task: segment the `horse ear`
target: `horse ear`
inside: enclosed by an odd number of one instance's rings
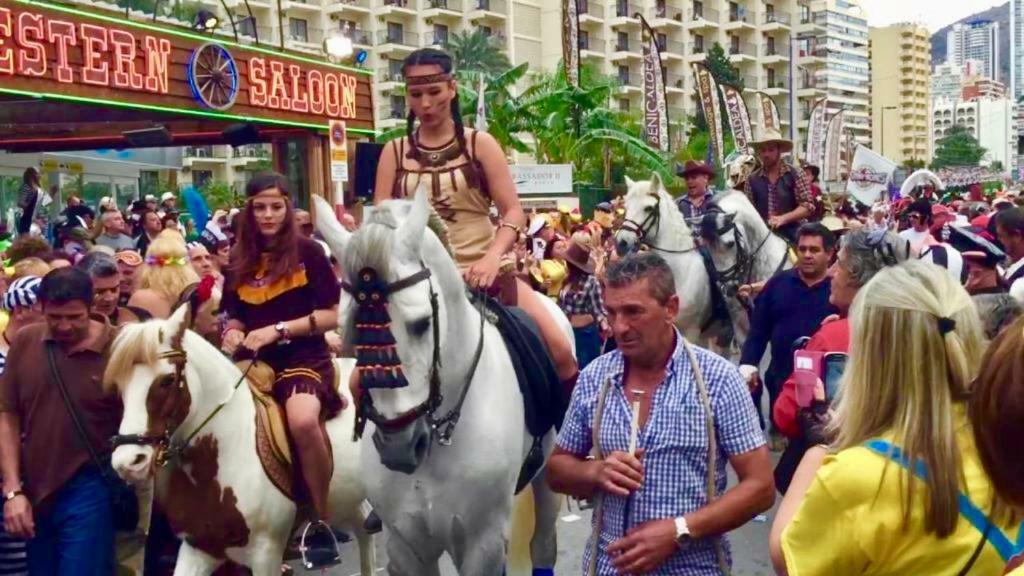
[[[345,251],[346,246],[352,234],[340,224],[335,216],[334,208],[322,197],[314,194],[313,199],[316,225],[330,248],[334,256],[340,260]]]
[[[168,330],[171,335],[170,340],[168,344],[174,348],[180,348],[185,332],[190,326],[192,314],[190,302],[186,301],[176,308],[166,322]]]
[[[652,175],[650,191],[651,195],[657,195],[664,186],[662,179],[659,173],[655,172]]]
[[[724,228],[728,227],[733,224],[737,213],[723,213],[719,215],[720,220],[720,224],[719,228]]]
[[[427,227],[430,213],[429,192],[425,184],[421,183],[412,200],[412,207],[405,220],[396,231],[398,243],[413,253],[418,255],[422,244],[422,239]]]
[[[633,186],[635,183],[628,175],[626,176],[625,177],[625,182],[628,188]]]

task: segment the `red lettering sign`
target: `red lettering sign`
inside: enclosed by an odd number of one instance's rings
[[[291,105],[293,111],[305,113],[309,108],[308,98],[305,90],[305,86],[300,86],[301,68],[297,65],[293,64],[289,66],[289,74],[291,79],[292,95],[293,95]]]
[[[14,59],[13,50],[7,45],[12,36],[12,15],[9,9],[4,8],[0,8],[0,73],[13,74],[14,70]]]
[[[264,107],[267,106],[266,64],[264,58],[251,58],[248,67],[249,91],[249,99],[252,106]]]
[[[77,46],[77,38],[74,24],[67,22],[55,20],[50,20],[48,24],[49,36],[49,41],[55,45],[57,54],[56,76],[58,81],[64,83],[72,83],[74,80],[73,70],[69,64],[69,46]]]
[[[81,24],[79,29],[82,41],[83,53],[82,81],[86,83],[104,86],[109,85],[109,64],[103,57],[108,50],[107,29],[89,24]]]
[[[145,87],[147,91],[163,94],[168,93],[168,65],[171,49],[170,41],[166,39],[160,39],[150,36],[146,36],[145,41],[146,74]]]
[[[323,74],[317,70],[311,70],[307,75],[309,97],[310,103],[310,112],[317,115],[322,115],[325,109],[324,94],[324,85]]]
[[[44,46],[40,40],[45,40],[46,36],[44,30],[44,16],[28,13],[19,14],[17,44],[22,48],[18,55],[18,66],[21,74],[32,76],[42,76],[46,73],[47,65]]]
[[[135,37],[131,34],[122,30],[110,30],[110,42],[113,46],[114,64],[113,84],[118,87],[138,90],[142,90],[144,86],[143,76],[135,69],[136,48]]]

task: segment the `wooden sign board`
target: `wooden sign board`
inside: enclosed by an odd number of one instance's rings
[[[75,7],[22,0],[0,0],[0,94],[42,97],[47,99],[126,109],[145,110],[235,122],[253,122],[278,126],[326,130],[330,120],[344,120],[350,132],[372,134],[373,118],[369,72],[263,46],[245,45],[187,30],[126,19],[118,15],[88,11]]]

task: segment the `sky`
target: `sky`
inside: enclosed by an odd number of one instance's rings
[[[1004,4],[1008,0],[859,0],[866,13],[869,26],[884,26],[899,22],[911,21],[925,24],[931,33],[966,16],[983,11],[993,6]]]

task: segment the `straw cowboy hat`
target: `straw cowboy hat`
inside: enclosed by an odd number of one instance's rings
[[[715,178],[715,173],[714,169],[704,163],[693,160],[687,160],[684,165],[677,163],[675,168],[677,176],[685,178],[692,174],[703,174],[711,178]]]
[[[793,148],[793,142],[785,138],[775,129],[765,129],[760,140],[753,141],[751,144],[756,150],[766,145],[775,144],[779,146],[781,152],[786,153],[791,152]]]

